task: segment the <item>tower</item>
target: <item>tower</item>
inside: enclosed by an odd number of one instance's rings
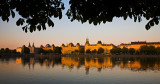
[[[33,48],[34,46],[34,41],[32,46]]]
[[[29,43],[28,47],[31,47],[30,42]]]
[[[89,44],[89,40],[90,39],[86,38],[86,43],[84,44]]]

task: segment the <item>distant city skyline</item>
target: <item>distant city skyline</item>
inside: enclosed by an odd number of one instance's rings
[[[102,42],[103,43],[108,44],[112,43],[113,44],[118,45],[121,43],[128,43],[132,41],[139,41],[156,42],[160,41],[160,37],[159,39],[160,33],[160,25],[156,25],[152,27],[151,28],[151,29],[147,31],[145,28],[145,24],[146,25],[148,21],[143,18],[142,17],[142,22],[134,22],[134,20],[132,19],[123,20],[123,18],[115,18],[114,17],[113,22],[108,22],[105,24],[101,23],[100,25],[94,26],[93,24],[89,24],[88,22],[82,24],[81,22],[75,21],[71,22],[67,17],[65,14],[70,5],[67,4],[67,1],[63,0],[66,6],[65,5],[66,9],[63,12],[63,16],[61,20],[60,20],[53,18],[55,25],[53,28],[49,27],[47,27],[47,29],[43,31],[43,30],[39,32],[38,29],[36,32],[30,33],[31,32],[26,33],[22,30],[22,26],[18,26],[17,27],[16,22],[19,16],[17,14],[13,20],[10,16],[10,20],[7,24],[7,22],[3,22],[0,18],[0,48],[7,48],[14,49],[23,45],[28,45],[29,42],[32,43],[34,42],[36,47],[37,46],[48,44],[53,44],[56,46],[61,46],[63,42],[64,44],[72,42],[72,43],[77,44],[75,43],[85,44],[86,37],[87,38],[89,38],[90,43],[96,44],[98,42],[97,41],[101,40]]]

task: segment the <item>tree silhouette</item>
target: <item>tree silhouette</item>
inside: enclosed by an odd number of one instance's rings
[[[157,25],[159,24],[160,16],[160,11],[159,13],[160,7],[160,1],[158,0],[109,0],[111,1],[103,0],[70,0],[69,4],[71,5],[69,10],[67,11],[67,15],[70,20],[71,18],[71,21],[76,20],[80,21],[83,23],[88,21],[91,25],[92,22],[94,25],[100,24],[101,22],[105,23],[108,22],[112,22],[113,18],[116,17],[123,17],[125,21],[128,17],[132,19],[133,18],[135,23],[136,21],[141,22],[143,17],[150,21],[147,23],[145,27],[147,30],[150,29],[151,26]]]
[[[141,22],[143,17],[149,21],[146,25],[145,27],[147,30],[151,28],[151,26],[158,25],[159,23],[160,18],[160,14],[159,9],[160,11],[160,5],[159,7],[160,1],[158,0],[113,0],[109,1],[105,0],[71,0],[69,1],[70,7],[66,14],[71,21],[77,20],[83,23],[88,21],[91,25],[92,22],[95,26],[96,25],[101,23],[112,22],[113,18],[116,17],[123,17],[125,21],[128,17],[132,19],[133,18],[135,22],[137,22],[135,21]],[[0,3],[0,16],[3,21],[9,21],[9,17],[12,16],[13,19],[15,16],[15,12],[17,12],[17,14],[21,16],[17,21],[16,24],[17,26],[21,26],[23,25],[22,29],[26,32],[29,30],[31,32],[36,31],[37,28],[40,32],[43,28],[44,31],[46,29],[46,25],[47,23],[49,27],[54,27],[54,23],[52,19],[51,20],[52,17],[61,19],[62,17],[62,10],[64,10],[64,3],[60,0],[1,0]]]
[[[16,25],[19,26],[25,25],[22,27],[23,31],[27,32],[29,30],[31,32],[36,31],[37,28],[40,32],[41,29],[45,30],[46,29],[46,25],[47,23],[49,27],[51,26],[53,27],[54,25],[53,20],[52,22],[51,17],[57,18],[61,19],[62,17],[62,10],[64,10],[64,4],[60,1],[62,0],[1,0],[0,3],[0,16],[3,21],[9,21],[9,16],[12,16],[13,19],[15,16],[15,12],[13,11],[16,11],[21,17],[17,20]]]
[[[124,54],[128,53],[128,48],[124,47],[121,49],[122,54],[123,53]]]
[[[80,47],[79,50],[79,51],[81,54],[85,52],[85,51],[84,47]]]
[[[100,47],[97,52],[99,54],[104,53],[104,49]]]
[[[87,48],[86,53],[91,53],[90,49],[88,49]]]
[[[62,54],[61,50],[63,49],[60,47],[55,47],[55,52],[53,53]]]
[[[97,50],[95,49],[90,52],[94,53],[97,53]]]
[[[132,56],[136,51],[134,48],[129,48],[128,51]]]

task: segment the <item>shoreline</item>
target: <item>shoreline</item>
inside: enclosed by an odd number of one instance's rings
[[[0,57],[160,57],[160,55],[108,55],[94,54],[64,54],[66,55],[60,54],[0,54]]]

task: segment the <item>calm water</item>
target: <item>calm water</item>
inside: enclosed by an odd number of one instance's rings
[[[1,57],[0,60],[0,84],[52,84],[103,84],[160,84],[160,58],[158,57],[106,57],[41,57],[21,58],[22,57],[7,58]]]

